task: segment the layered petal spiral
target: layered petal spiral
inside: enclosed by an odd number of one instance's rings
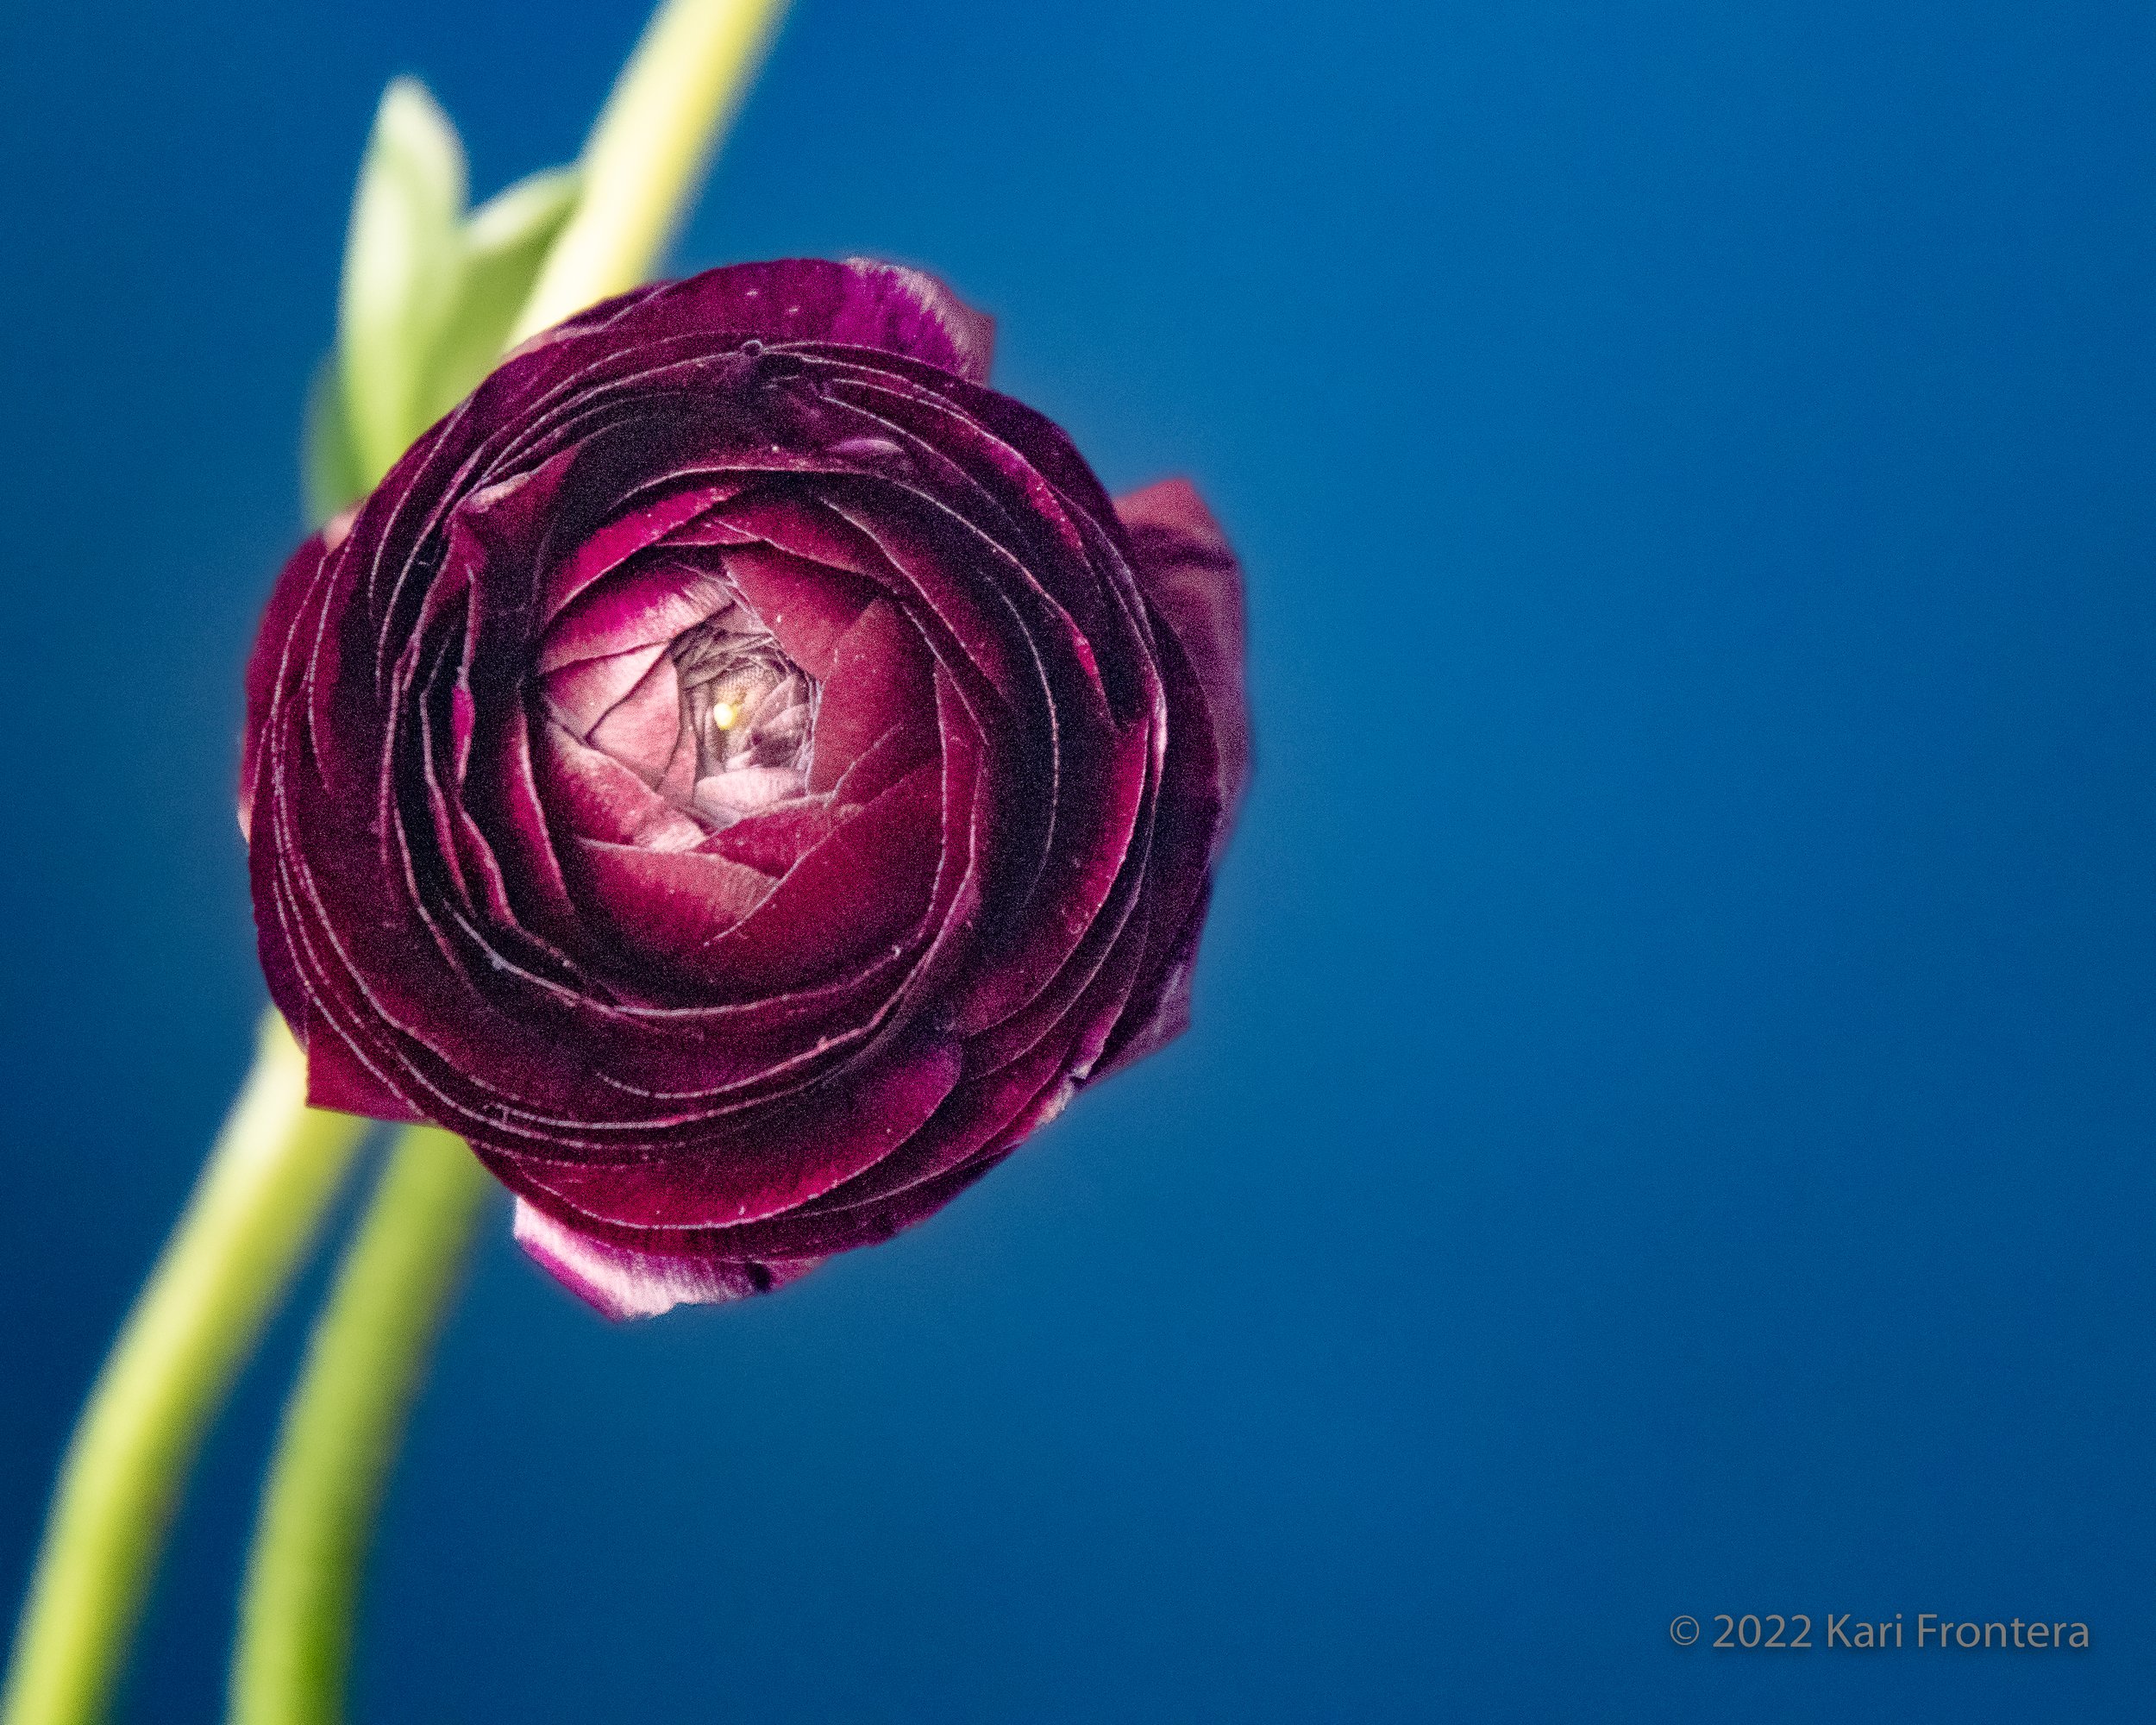
[[[278,579],[250,665],[241,802],[262,961],[274,1000],[305,1046],[317,1104],[455,1131],[518,1197],[517,1234],[531,1253],[601,1309],[623,1316],[772,1288],[836,1251],[887,1237],[937,1209],[1058,1112],[1077,1088],[1179,1032],[1214,865],[1248,770],[1240,574],[1217,525],[1180,481],[1113,503],[1054,424],[986,386],[992,329],[931,278],[880,264],[799,260],[725,268],[608,301],[532,341],[417,442],[364,504],[303,546]]]

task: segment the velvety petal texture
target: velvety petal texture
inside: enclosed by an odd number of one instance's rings
[[[531,341],[416,444],[361,507],[304,545],[279,577],[249,667],[241,794],[261,956],[273,998],[308,1051],[311,1101],[388,1120],[426,1120],[461,1134],[517,1197],[517,1239],[567,1286],[615,1317],[760,1292],[927,1216],[1010,1151],[1090,1080],[1178,1032],[1213,869],[1249,768],[1240,571],[1215,522],[1181,481],[1112,503],[1060,430],[986,386],[993,326],[930,277],[878,263],[796,260],[726,268],[608,301]]]

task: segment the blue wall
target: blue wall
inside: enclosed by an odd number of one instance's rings
[[[929,264],[1001,319],[1000,383],[1062,419],[1113,486],[1187,470],[1232,527],[1253,581],[1262,773],[1223,885],[1191,1036],[1098,1093],[933,1224],[762,1303],[611,1330],[555,1289],[493,1228],[394,1484],[364,1627],[358,1719],[759,1721],[2090,1720],[2143,1716],[2156,1675],[2152,1269],[2156,990],[2156,16],[2146,6],[2048,3],[1238,5],[802,0],[682,248],[684,262],[867,250]],[[292,447],[303,380],[326,339],[350,174],[382,80],[421,73],[467,132],[480,191],[570,153],[640,20],[630,3],[91,4],[0,23],[0,605],[9,650],[0,989],[0,1571],[17,1585],[67,1421],[222,1111],[260,1000],[230,796],[239,661],[297,517]],[[155,1605],[129,1705],[143,1721],[210,1716],[254,1488],[302,1329],[288,1318],[216,1437]],[[2086,1653],[1736,1654],[1670,1645],[1674,1613],[2085,1620]]]

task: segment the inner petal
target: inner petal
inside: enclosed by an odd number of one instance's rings
[[[679,687],[680,729],[693,743],[696,754],[692,802],[695,812],[716,831],[763,808],[805,794],[819,693],[819,684],[785,653],[753,612],[737,599],[674,639],[667,656]]]
[[[537,788],[550,818],[573,837],[563,858],[567,889],[603,934],[643,963],[659,958],[684,987],[790,987],[898,938],[920,916],[940,852],[939,775],[930,768],[939,733],[929,652],[901,609],[857,576],[762,547],[660,545],[594,580],[549,625],[533,656],[531,693]]]
[[[683,701],[674,662],[661,656],[643,678],[600,719],[589,736],[592,743],[654,785],[662,778],[674,753],[683,716]]]

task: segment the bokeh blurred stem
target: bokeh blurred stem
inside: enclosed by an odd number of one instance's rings
[[[18,1633],[0,1718],[8,1725],[91,1725],[105,1716],[175,1509],[205,1433],[310,1245],[370,1123],[306,1108],[304,1057],[274,1013],[261,1028],[258,1057],[170,1239],[128,1315],[80,1418],[64,1462]]]
[[[440,1326],[454,1293],[492,1180],[460,1138],[431,1127],[412,1126],[402,1132],[311,1339],[304,1371],[288,1406],[251,1553],[233,1669],[229,1719],[236,1725],[327,1725],[341,1717],[360,1584],[376,1511]]]
[[[510,337],[511,346],[601,298],[638,285],[651,274],[696,193],[719,138],[751,81],[785,8],[785,0],[669,0],[656,11],[609,97],[578,161],[582,190],[577,210],[555,243]]]

